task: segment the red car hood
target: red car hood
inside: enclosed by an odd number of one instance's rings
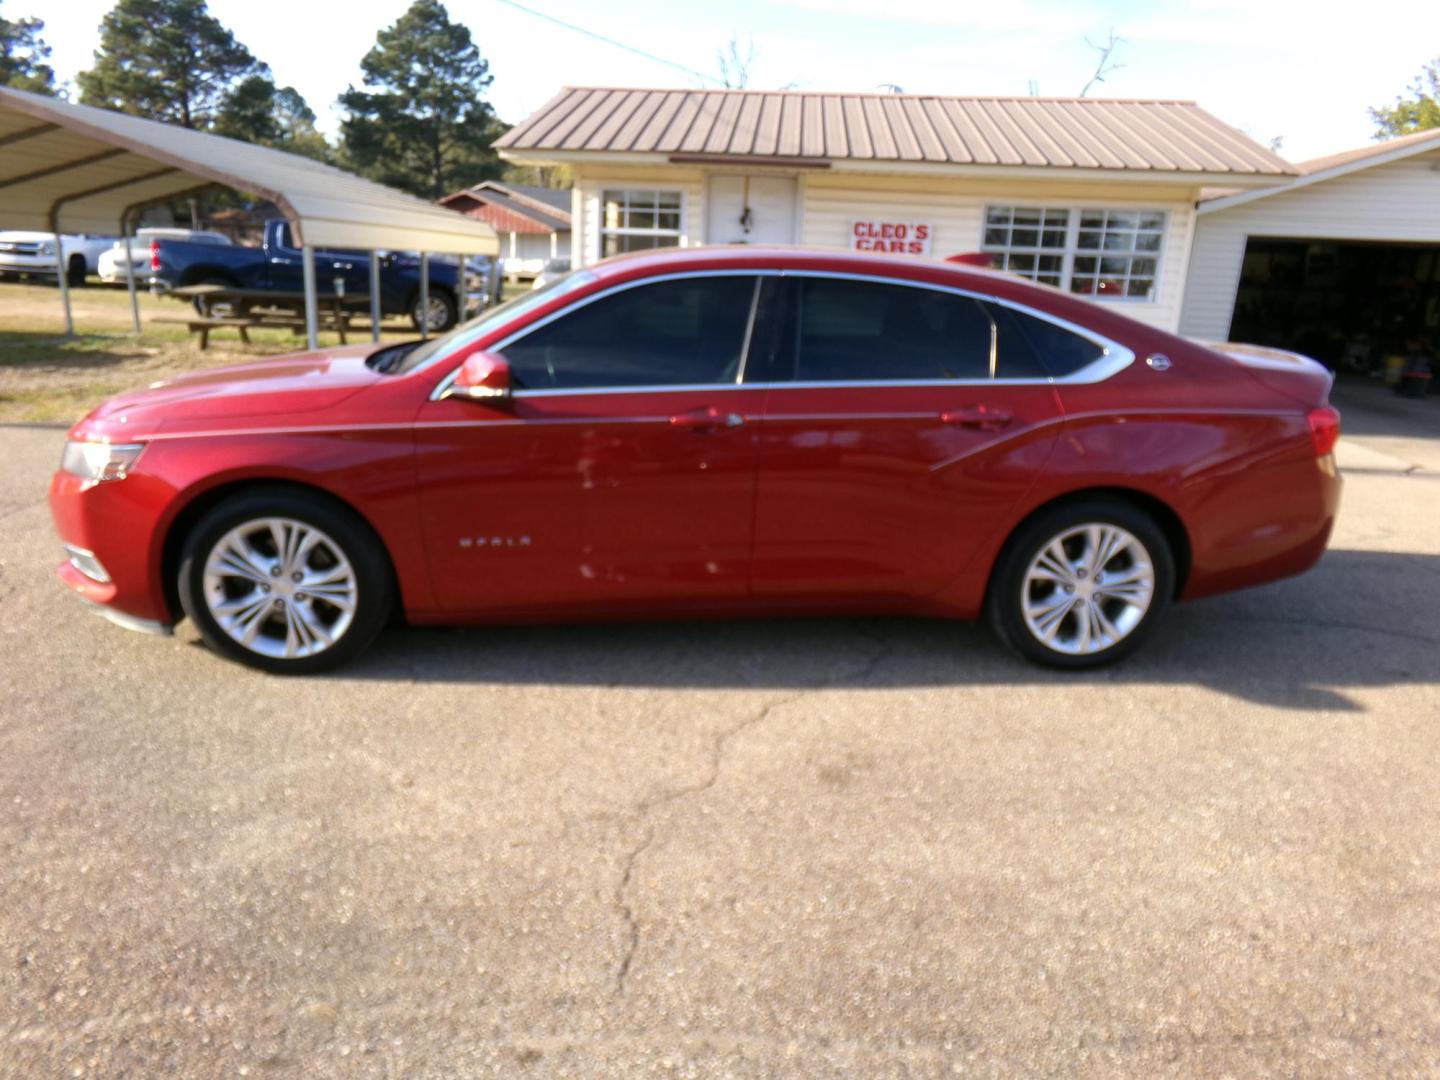
[[[105,439],[142,438],[148,433],[188,426],[190,422],[247,421],[268,417],[320,412],[330,409],[383,378],[365,365],[365,358],[377,348],[371,343],[301,353],[228,367],[193,372],[157,382],[144,389],[120,394],[103,403],[75,426],[71,435]]]

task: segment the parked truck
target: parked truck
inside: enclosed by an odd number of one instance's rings
[[[148,281],[152,290],[163,293],[177,287],[204,284],[277,291],[276,307],[295,303],[295,295],[303,292],[302,251],[295,244],[289,223],[283,220],[266,221],[261,248],[196,243],[162,238],[151,241]],[[380,256],[381,314],[406,314],[418,330],[422,323],[419,256],[413,253],[388,253]],[[316,249],[314,256],[318,291],[326,295],[343,290],[346,296],[369,295],[369,251]],[[432,256],[429,262],[429,330],[442,331],[456,324],[460,313],[457,262],[454,257]]]
[[[11,276],[31,276],[55,280],[57,263],[54,236],[50,233],[18,230],[0,231],[0,278]],[[62,261],[65,266],[67,284],[73,287],[83,285],[88,274],[97,272],[99,257],[114,243],[115,237],[79,234],[60,236]]]

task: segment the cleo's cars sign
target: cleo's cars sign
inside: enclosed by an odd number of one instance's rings
[[[928,223],[866,219],[853,221],[850,228],[851,250],[922,255],[930,255],[934,227]]]

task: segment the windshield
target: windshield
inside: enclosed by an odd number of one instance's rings
[[[416,369],[431,359],[449,354],[470,343],[497,325],[530,311],[564,294],[595,281],[597,276],[588,271],[576,271],[489,309],[470,320],[457,326],[444,335],[408,346],[393,347],[382,352],[389,353],[402,347],[409,349],[398,361],[392,360],[380,369],[391,373],[402,374]]]

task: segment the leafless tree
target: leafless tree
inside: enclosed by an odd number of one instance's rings
[[[1104,43],[1092,42],[1088,37],[1084,39],[1087,46],[1097,51],[1098,61],[1094,73],[1078,94],[1084,98],[1094,85],[1105,82],[1105,76],[1126,66],[1114,62],[1115,51],[1126,40],[1119,36],[1111,29]]]
[[[732,36],[725,48],[717,51],[717,62],[721,82],[728,89],[743,89],[748,86],[750,79],[750,70],[757,56],[757,51],[752,38],[747,37],[743,52],[737,37]]]

